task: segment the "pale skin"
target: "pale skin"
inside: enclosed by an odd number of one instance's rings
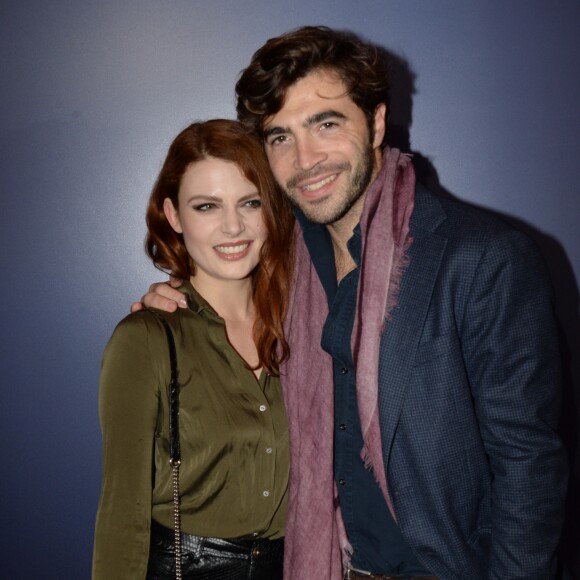
[[[370,154],[370,180],[375,177],[381,165],[381,145],[386,129],[386,105],[381,104],[376,108],[373,119],[373,136],[369,136],[367,121],[363,112],[348,95],[343,82],[330,71],[318,70],[312,72],[288,88],[283,106],[278,113],[264,120],[265,148],[274,177],[294,203],[299,206],[311,221],[326,224],[333,243],[338,281],[355,267],[347,247],[347,243],[360,219],[363,207],[367,184],[356,199],[352,200],[357,171],[364,165],[365,152]],[[154,283],[142,300],[143,304],[170,311],[186,306],[181,295],[174,287],[179,285],[179,281],[173,280],[169,283]],[[140,301],[131,306],[132,312],[143,307]]]
[[[210,157],[189,166],[183,175],[178,195],[178,208],[167,197],[164,201],[164,212],[172,228],[182,235],[187,250],[196,265],[196,272],[190,279],[192,285],[212,306],[225,323],[228,341],[259,378],[260,371],[258,353],[252,337],[252,331],[256,316],[252,295],[252,284],[251,275],[259,262],[259,252],[266,238],[266,230],[262,217],[260,196],[255,185],[248,181],[235,164],[219,159]]]

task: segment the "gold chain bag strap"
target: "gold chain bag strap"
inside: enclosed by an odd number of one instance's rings
[[[169,388],[169,424],[170,446],[170,457],[169,461],[172,468],[173,492],[174,514],[175,549],[175,564],[176,580],[182,580],[181,559],[181,525],[180,506],[179,483],[179,470],[181,461],[179,431],[179,392],[177,358],[174,337],[171,329],[166,319],[156,311],[148,309],[151,312],[162,322],[167,338],[169,350],[171,373]]]

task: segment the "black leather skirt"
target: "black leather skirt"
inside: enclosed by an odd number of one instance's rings
[[[239,539],[224,539],[200,537],[182,533],[182,575],[184,580],[282,580],[283,568],[283,539],[273,540],[245,538]],[[175,561],[174,532],[152,521],[151,540],[147,580],[175,580]]]

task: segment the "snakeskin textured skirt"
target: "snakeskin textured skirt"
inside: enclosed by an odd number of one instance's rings
[[[182,580],[281,580],[283,571],[283,539],[273,540],[245,538],[239,539],[224,539],[200,537],[182,533]],[[175,580],[175,551],[173,531],[152,521],[150,550],[147,580]]]

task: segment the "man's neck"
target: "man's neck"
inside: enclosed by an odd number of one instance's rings
[[[355,204],[343,218],[327,226],[328,231],[333,245],[337,278],[338,283],[350,272],[357,266],[348,249],[347,244],[353,233],[354,229],[359,222],[364,204],[365,194],[359,198]]]
[[[350,210],[339,220],[326,226],[333,244],[337,277],[337,282],[341,280],[357,266],[352,257],[348,249],[347,244],[353,233],[354,229],[359,223],[361,218],[368,189],[363,193]],[[374,149],[374,166],[372,176],[370,180],[369,187],[375,180],[379,172],[382,165],[382,152],[379,146]]]

